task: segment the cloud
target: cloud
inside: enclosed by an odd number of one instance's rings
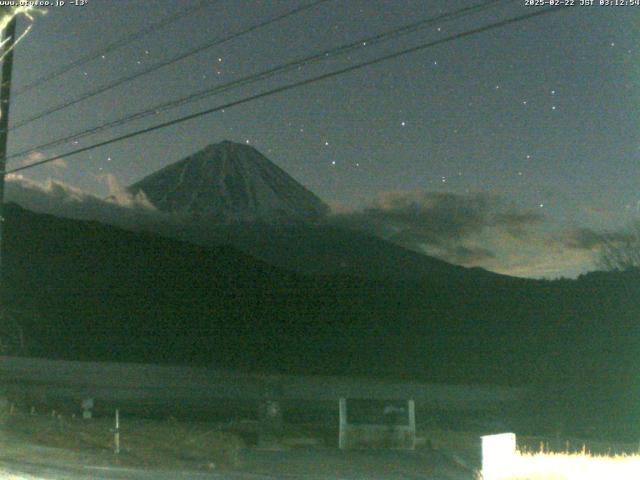
[[[586,250],[594,252],[600,252],[603,248],[612,247],[620,247],[638,245],[640,242],[639,238],[640,234],[640,223],[635,222],[625,228],[621,228],[617,230],[600,232],[587,228],[574,228],[566,230],[560,238],[560,240],[566,247],[578,250]]]
[[[558,240],[568,248],[579,250],[588,250],[593,251],[598,250],[602,247],[606,240],[604,234],[595,231],[589,228],[580,228],[576,227],[565,230]]]
[[[382,194],[369,206],[357,211],[333,213],[332,221],[343,226],[369,232],[410,249],[428,253],[452,262],[470,266],[476,266],[496,257],[496,252],[482,243],[480,237],[488,231],[500,231],[508,236],[521,237],[532,227],[543,222],[543,217],[538,212],[520,211],[507,205],[498,196],[481,193],[462,195],[451,193],[416,191],[412,192],[390,192]]]
[[[349,211],[333,211],[330,221],[341,226],[370,233],[409,249],[433,256],[455,264],[471,267],[479,266],[493,271],[510,275],[544,277],[575,276],[592,267],[594,250],[577,247],[590,241],[588,229],[560,231],[550,229],[545,217],[538,211],[518,209],[497,195],[485,193],[462,194],[421,191],[407,192],[390,192],[380,195],[365,208]]]
[[[592,252],[567,249],[555,249],[553,250],[545,250],[514,252],[501,256],[500,261],[493,265],[485,265],[490,270],[513,276],[539,278],[544,278],[575,277],[593,269],[594,265],[594,260]]]
[[[18,163],[22,166],[27,166],[41,161],[48,158],[45,154],[37,150],[30,153]],[[60,158],[49,162],[45,164],[48,167],[56,170],[65,169],[68,167],[68,163],[63,159]]]
[[[624,270],[630,268],[638,268],[640,264],[640,222],[636,220],[626,227],[611,231],[597,232],[587,228],[573,229],[565,233],[562,239],[569,248],[578,251],[590,251],[596,260],[596,265],[607,270],[611,269]]]
[[[156,209],[142,191],[133,194],[126,189],[126,187],[122,186],[115,175],[109,173],[107,174],[97,176],[98,181],[106,184],[109,192],[109,195],[105,201],[112,205],[117,205],[121,207],[134,208],[138,208],[150,211],[155,211]]]
[[[32,211],[56,215],[79,220],[93,220],[126,228],[135,227],[139,224],[147,224],[156,220],[160,214],[143,195],[131,195],[119,187],[115,177],[108,180],[115,192],[106,199],[87,193],[77,188],[61,182],[50,180],[44,183],[35,182],[19,174],[11,174],[6,176],[6,188],[5,197],[7,202],[14,202]]]
[[[370,233],[409,249],[433,256],[458,265],[482,267],[495,272],[526,277],[544,277],[575,276],[593,268],[593,262],[603,242],[603,234],[586,228],[550,229],[545,218],[539,212],[519,209],[493,194],[479,193],[464,195],[449,193],[417,191],[413,192],[390,192],[380,195],[366,207],[355,210],[338,205],[328,219],[331,224]],[[159,212],[143,194],[131,195],[121,184],[115,176],[108,174],[97,177],[109,190],[108,198],[101,198],[61,182],[49,180],[45,183],[35,182],[18,174],[7,175],[6,198],[33,211],[81,220],[93,220],[127,229],[149,231],[190,241],[203,242],[213,231],[210,227],[194,226],[191,219]]]
[[[21,161],[22,166],[23,165],[27,165],[34,162],[40,161],[45,159],[46,157],[42,152],[38,151],[33,151],[25,158]]]
[[[62,159],[57,159],[48,163],[49,166],[55,169],[66,169],[68,166],[66,160]]]

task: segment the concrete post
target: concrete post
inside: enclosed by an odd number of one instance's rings
[[[339,448],[342,449],[346,448],[346,442],[347,418],[347,405],[346,398],[340,398],[339,401]]]
[[[411,398],[408,402],[408,413],[409,425],[410,433],[412,437],[410,448],[411,450],[415,450],[416,438],[416,429],[415,406],[415,401]]]
[[[120,428],[119,409],[116,409],[115,414],[115,418],[114,441],[114,454],[119,456],[120,452]]]

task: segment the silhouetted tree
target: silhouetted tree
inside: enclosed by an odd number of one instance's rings
[[[640,222],[637,222],[627,229],[621,232],[602,235],[601,250],[597,261],[598,266],[606,270],[613,270],[624,271],[640,269]]]

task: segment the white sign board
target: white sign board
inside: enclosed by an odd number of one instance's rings
[[[501,434],[482,436],[482,476],[483,480],[492,480],[498,478],[500,472],[504,472],[506,468],[516,459],[516,435],[512,433]]]

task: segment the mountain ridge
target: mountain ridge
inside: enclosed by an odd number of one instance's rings
[[[636,362],[640,307],[640,275],[634,272],[590,274],[578,280],[536,281],[489,275],[439,283],[429,276],[413,279],[366,279],[343,275],[300,275],[283,270],[226,247],[212,248],[188,244],[149,233],[133,232],[93,222],[62,219],[50,215],[34,214],[14,205],[7,205],[5,216],[3,301],[23,330],[29,355],[55,359],[201,365],[259,373],[288,373],[310,375],[363,375],[380,378],[466,384],[536,385],[559,389],[544,395],[556,409],[555,398],[562,398],[575,421],[613,423],[609,420],[622,408],[640,417],[635,400],[640,392],[640,382],[631,366]],[[602,407],[596,418],[591,407],[597,402]],[[575,413],[577,401],[585,416]],[[566,389],[581,386],[577,395]]]
[[[141,193],[161,212],[185,214],[208,221],[220,224],[250,222],[277,223],[296,221],[316,221],[324,217],[330,210],[324,202],[259,152],[253,147],[226,140],[209,146],[179,161],[160,169],[128,187],[128,191],[134,195]]]
[[[162,212],[176,215],[171,219],[165,217],[147,229],[163,235],[204,246],[231,245],[247,254],[284,269],[304,274],[320,275],[349,274],[363,278],[392,279],[411,279],[431,277],[429,281],[444,282],[465,277],[499,276],[480,268],[471,269],[452,265],[442,260],[409,250],[363,231],[359,231],[332,224],[326,204],[261,154],[253,147],[225,140],[207,147],[179,161],[162,168],[129,187],[129,192],[136,196],[142,194]],[[255,193],[264,176],[271,178],[270,185],[275,185],[276,201],[261,206]],[[230,170],[234,181],[226,182]],[[227,183],[241,187],[229,190]],[[283,203],[292,207],[280,208]],[[233,198],[233,191],[241,192]]]

